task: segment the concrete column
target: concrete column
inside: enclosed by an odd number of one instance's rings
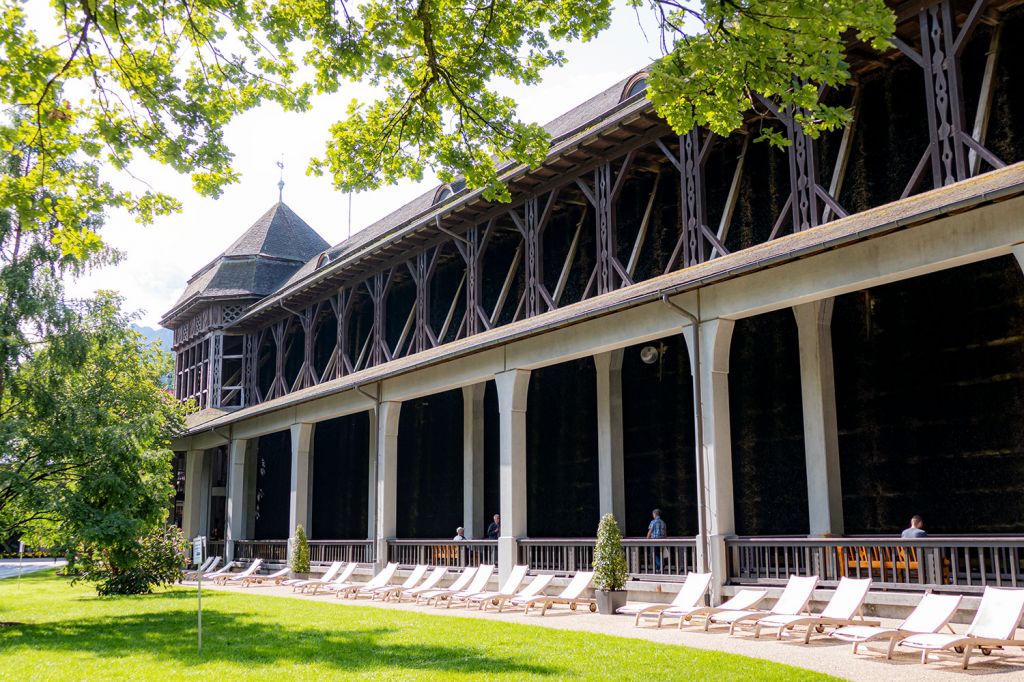
[[[810,534],[814,536],[833,535],[841,536],[844,532],[843,512],[831,332],[831,323],[834,298],[793,306],[798,328],[809,519]]]
[[[387,540],[396,537],[397,494],[397,452],[400,410],[403,403],[395,401],[380,402],[377,427],[376,508],[376,536],[377,542],[376,563],[379,569],[387,563]]]
[[[207,534],[207,512],[210,494],[207,459],[203,450],[190,450],[186,452],[185,471],[185,489],[182,525],[183,534],[190,540],[197,536]]]
[[[702,493],[705,510],[699,524],[707,538],[707,548],[698,537],[698,564],[703,565],[705,551],[707,565],[714,575],[711,592],[713,605],[719,603],[722,597],[722,587],[728,579],[725,538],[735,534],[728,378],[730,348],[734,321],[722,319],[712,319],[701,323],[695,340],[692,326],[684,329],[690,354],[692,371],[699,371],[702,445],[699,465],[703,464],[704,478]],[[699,364],[694,356],[699,343]]]
[[[377,535],[376,521],[377,477],[377,448],[378,426],[378,412],[375,406],[367,412],[368,418],[368,472],[367,483],[368,487],[367,534],[367,539],[376,541]]]
[[[517,560],[517,539],[527,535],[526,427],[526,412],[530,372],[526,370],[509,370],[496,375],[495,380],[498,394],[500,418],[500,499],[501,533],[498,546],[499,581],[504,582]]]
[[[289,512],[289,534],[288,557],[290,561],[292,555],[296,527],[301,524],[308,538],[311,530],[312,488],[312,441],[315,424],[301,423],[292,425],[290,429],[291,456]]]
[[[471,539],[483,537],[486,529],[484,502],[484,399],[486,384],[481,383],[463,387],[464,420],[463,425],[463,470],[464,474],[463,487],[463,524],[466,537]]]
[[[233,541],[247,538],[247,518],[251,510],[248,506],[249,496],[246,489],[246,470],[248,446],[249,441],[245,439],[235,439],[230,442],[229,449],[229,462],[227,487],[225,535],[226,543],[226,554],[225,561],[233,560]]]
[[[623,460],[623,415],[621,370],[624,350],[618,349],[594,355],[596,372],[599,482],[599,503],[601,515],[613,513],[621,529],[625,529],[625,502]]]

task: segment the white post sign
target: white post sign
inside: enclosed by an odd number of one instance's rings
[[[204,560],[205,536],[197,536],[193,541],[193,554],[192,556],[193,562],[197,567],[197,603],[198,651],[201,655],[202,645],[202,620],[201,593],[202,571],[200,569]]]

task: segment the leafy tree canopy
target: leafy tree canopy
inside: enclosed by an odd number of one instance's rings
[[[223,138],[224,126],[236,115],[270,100],[294,112],[308,108],[312,93],[336,93],[347,81],[362,80],[380,87],[378,100],[351,103],[345,118],[332,126],[323,156],[311,162],[310,172],[329,174],[340,190],[364,190],[435,170],[445,179],[463,175],[470,187],[483,187],[490,198],[508,198],[495,170],[507,161],[538,164],[546,153],[548,137],[539,125],[519,119],[515,101],[499,93],[497,82],[537,83],[545,69],[565,62],[560,43],[595,39],[612,21],[612,0],[292,0],[182,0],[168,4],[139,0],[57,0],[27,17],[28,0],[0,0],[0,100],[21,119],[0,131],[2,149],[28,146],[45,159],[73,156],[82,168],[74,174],[55,174],[49,163],[38,163],[32,173],[4,177],[0,195],[7,202],[27,201],[35,187],[55,187],[50,203],[19,207],[27,218],[60,220],[55,237],[63,250],[82,258],[100,247],[93,228],[82,224],[82,205],[123,206],[145,221],[174,209],[177,201],[156,191],[130,192],[96,181],[96,163],[124,169],[141,154],[191,175],[196,191],[213,197],[239,177]],[[849,77],[844,57],[847,41],[860,40],[882,49],[894,29],[894,15],[881,0],[624,0],[639,12],[651,12],[661,29],[665,56],[651,68],[648,96],[679,134],[699,124],[724,134],[738,127],[755,91],[799,112],[801,121],[812,134],[844,123],[848,112],[817,103],[818,86],[841,84]]]

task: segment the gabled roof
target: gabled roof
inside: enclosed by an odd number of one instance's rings
[[[324,239],[284,203],[277,202],[220,255],[193,275],[180,298],[160,322],[164,326],[175,326],[192,307],[203,301],[231,299],[248,299],[261,298],[275,291],[308,261],[330,246]]]

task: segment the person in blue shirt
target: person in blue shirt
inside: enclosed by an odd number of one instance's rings
[[[661,519],[661,509],[654,509],[652,512],[652,519],[649,525],[646,537],[649,539],[659,539],[667,537],[667,528],[666,523]],[[654,564],[656,573],[661,571],[661,555],[662,551],[659,547],[654,550]]]
[[[908,528],[902,531],[901,538],[905,539],[926,538],[929,536],[923,528],[923,518],[919,515],[914,515],[911,520]]]

